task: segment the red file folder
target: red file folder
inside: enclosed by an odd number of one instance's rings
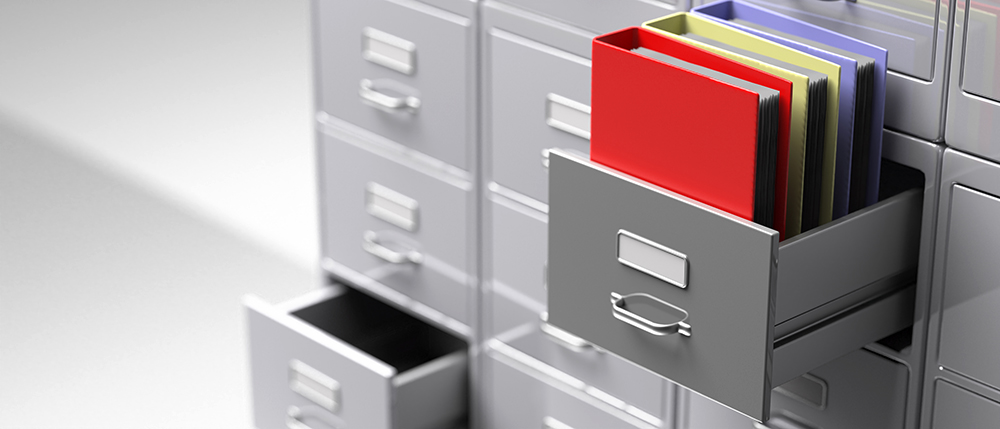
[[[595,38],[593,42],[592,75],[591,159],[595,161],[747,219],[753,220],[757,117],[757,99],[755,93],[631,52],[641,47],[779,91],[778,151],[775,184],[774,228],[784,237],[788,168],[788,140],[792,86],[791,82],[754,68],[642,28],[632,27]]]

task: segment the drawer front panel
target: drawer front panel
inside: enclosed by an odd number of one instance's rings
[[[407,0],[317,0],[315,11],[318,20],[317,41],[319,100],[321,110],[459,168],[470,169],[473,152],[468,142],[473,141],[472,123],[474,75],[471,71],[474,34],[471,19],[418,2]]]
[[[488,364],[490,369],[488,415],[487,428],[493,429],[516,428],[568,429],[605,428],[634,428],[634,426],[609,414],[517,369],[495,359],[489,359]]]
[[[631,26],[635,26],[643,22],[678,11],[687,10],[689,1],[685,0],[654,0],[650,1],[634,0],[505,0],[502,2],[511,4],[600,34]]]
[[[944,130],[941,125],[944,113],[945,89],[945,57],[948,27],[948,15],[947,4],[917,0],[861,0],[854,2],[835,1],[837,2],[784,0],[749,0],[761,6],[887,49],[890,53],[888,59],[889,74],[886,85],[885,125],[889,128],[901,130],[936,142],[943,138]],[[705,0],[699,3],[710,3]]]
[[[951,190],[950,217],[947,226],[947,233],[944,280],[944,294],[939,357],[940,364],[948,368],[996,387],[1000,386],[1000,343],[996,342],[996,327],[1000,325],[1000,314],[996,313],[1000,305],[1000,269],[995,262],[995,257],[1000,251],[1000,230],[997,226],[1000,218],[1000,198],[957,183]]]
[[[714,398],[757,419],[763,419],[768,410],[774,321],[774,292],[778,233],[579,158],[553,151],[550,164],[549,284],[548,291],[549,319],[552,324],[677,383]],[[624,231],[649,242],[650,257],[639,260],[640,265],[622,263],[617,241]],[[678,284],[676,271],[664,281],[660,262],[674,262],[681,257],[683,287]]]
[[[994,429],[1000,421],[1000,404],[991,400],[968,391],[952,384],[939,379],[935,382],[933,417],[932,429],[962,428],[967,429]]]
[[[540,305],[545,305],[544,279],[546,267],[547,247],[547,216],[541,213],[509,201],[501,197],[493,196],[491,203],[493,237],[492,238],[492,276],[495,287],[511,289],[533,300]]]
[[[465,324],[469,325],[468,300],[472,280],[468,273],[474,260],[470,253],[473,248],[468,235],[471,185],[430,171],[424,171],[378,155],[354,145],[330,136],[324,136],[321,151],[323,163],[322,173],[324,256],[400,292]]]
[[[548,174],[543,158],[543,151],[553,147],[572,149],[584,154],[589,154],[590,113],[590,60],[562,49],[547,41],[537,41],[513,32],[502,25],[491,27],[488,33],[490,111],[489,142],[491,152],[492,180],[503,186],[542,202],[548,201]],[[577,45],[575,51],[589,51],[590,38],[579,34],[565,33],[564,38],[573,40]]]
[[[536,330],[518,338],[508,341],[509,345],[571,376],[653,416],[661,419],[665,381],[643,369],[612,354],[600,351],[587,344],[581,346],[578,339],[564,340],[558,333],[554,335]]]
[[[903,429],[909,372],[906,367],[865,350],[859,350],[838,359],[784,385],[776,387],[772,395],[772,412],[768,427],[781,428],[810,428]],[[691,394],[686,422],[680,429],[704,429],[715,428],[754,429],[754,424],[750,420],[699,395]]]
[[[952,63],[947,122],[946,139],[949,145],[995,160],[1000,160],[1000,145],[995,137],[1000,133],[1000,56],[998,52],[1000,37],[997,27],[1000,22],[1000,2],[993,0],[974,1],[958,0],[956,12],[952,56]]]
[[[260,303],[247,303],[249,325],[255,425],[261,429],[285,429],[296,420],[318,429],[356,427],[389,429],[391,425],[391,369],[383,366],[383,374],[358,360],[367,358],[360,352],[340,344],[329,338],[317,341],[326,334],[293,317]],[[326,379],[333,379],[337,385],[335,397],[339,402],[332,411],[315,399],[311,393],[325,390]]]

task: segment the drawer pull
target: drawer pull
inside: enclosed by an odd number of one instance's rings
[[[684,310],[667,302],[646,293],[636,293],[623,296],[612,291],[610,300],[613,306],[613,314],[615,318],[651,334],[661,336],[678,333],[686,337],[691,337],[691,325],[687,323],[688,313]],[[632,302],[633,306],[647,307],[659,313],[679,319],[668,323],[654,322],[627,309],[626,299]]]
[[[374,83],[368,79],[361,79],[359,94],[363,101],[371,104],[375,107],[391,111],[404,111],[414,113],[420,108],[421,104],[420,100],[416,97],[412,96],[403,96],[397,97],[388,95],[378,91],[374,87]]]
[[[308,425],[302,421],[303,413],[299,407],[294,406],[290,406],[288,409],[286,419],[286,425],[288,429],[317,429],[313,427]]]
[[[550,416],[546,416],[543,420],[542,425],[542,429],[573,429],[572,427]]]
[[[549,93],[546,98],[546,124],[554,128],[588,140],[591,138],[590,125],[591,107],[587,105],[553,93]]]
[[[416,250],[412,250],[400,252],[392,250],[382,245],[377,233],[369,230],[364,233],[362,246],[365,251],[390,263],[395,264],[411,263],[417,265],[421,264],[423,260],[422,254]]]
[[[289,386],[291,390],[332,412],[338,412],[340,405],[340,383],[322,372],[294,358],[289,364]]]
[[[594,346],[589,342],[583,339],[551,325],[543,321],[540,326],[540,330],[549,338],[566,348],[577,353],[583,353],[595,350]]]

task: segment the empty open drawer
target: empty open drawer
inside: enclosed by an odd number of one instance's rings
[[[466,343],[397,309],[346,286],[333,285],[276,307],[252,296],[245,300],[249,321],[255,423],[259,429],[294,428],[396,428],[419,429],[444,428],[461,423],[467,414],[467,394],[468,364]]]
[[[550,189],[548,279],[549,323],[760,421],[769,419],[771,388],[912,324],[916,272],[922,212],[922,174],[907,167],[891,163],[880,203],[781,243],[777,232],[575,155],[553,149],[550,155]]]

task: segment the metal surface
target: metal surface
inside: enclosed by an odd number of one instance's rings
[[[998,52],[1000,37],[997,27],[999,23],[1000,5],[996,0],[956,0],[953,33],[951,67],[946,128],[946,140],[950,146],[994,160],[1000,160],[1000,144],[996,138],[1000,133],[1000,59]]]
[[[291,406],[298,407],[308,417],[338,424],[345,423],[373,429],[391,427],[392,410],[390,401],[391,379],[395,374],[395,370],[314,327],[252,296],[244,302],[249,323],[251,368],[255,425],[260,429],[277,429],[286,427],[287,409]],[[289,389],[288,364],[294,358],[338,380],[343,387],[344,407],[335,415]],[[337,297],[341,292],[335,289],[321,289],[311,294],[307,302],[313,303]]]
[[[471,55],[475,37],[471,18],[421,2],[380,0],[363,1],[315,0],[313,13],[318,24],[315,30],[318,109],[460,169],[472,170],[474,152],[469,143],[473,136],[475,91],[475,70]]]
[[[539,153],[551,147],[571,148],[589,154],[590,40],[594,35],[570,27],[554,25],[513,12],[501,5],[485,4],[484,9],[484,84],[490,101],[485,105],[485,145],[491,153],[487,161],[490,168],[490,180],[542,203],[548,202],[547,171],[539,161]],[[580,117],[582,110],[587,110],[586,126]]]
[[[686,311],[667,302],[648,294],[642,293],[635,293],[623,296],[615,292],[611,292],[611,301],[614,317],[645,332],[658,336],[677,334],[687,337],[691,336],[691,325],[685,322],[689,316]],[[654,321],[633,311],[630,307],[645,307],[645,313],[652,313],[656,316],[666,316],[667,322],[660,319]]]
[[[938,362],[948,369],[980,381],[996,388],[1000,388],[1000,343],[997,339],[996,327],[1000,324],[1000,284],[996,283],[1000,275],[1000,267],[995,262],[995,256],[1000,253],[1000,228],[996,227],[1000,218],[1000,198],[982,191],[1000,191],[1000,182],[994,182],[992,189],[977,190],[957,183],[951,187],[949,219],[944,229],[946,234],[943,281],[944,294]],[[1000,166],[995,167],[1000,174]]]
[[[1000,420],[1000,403],[994,401],[961,388],[944,380],[937,380],[935,384],[933,415],[933,420],[930,426],[933,429],[949,429],[953,428],[974,429],[994,429]]]
[[[775,261],[778,237],[776,232],[593,163],[555,150],[550,152],[549,299],[549,323],[680,384],[693,388],[757,419],[766,420],[770,395],[771,354],[774,310]],[[686,310],[699,333],[691,337],[650,335],[615,319],[608,307],[609,293],[647,293]],[[616,236],[622,228],[686,254],[691,262],[690,283],[685,290],[620,264],[615,256]]]
[[[434,171],[422,169],[387,152],[375,153],[333,136],[323,136],[319,148],[321,170],[323,245],[323,256],[416,300],[466,325],[470,324],[469,299],[475,278],[467,273],[473,272],[475,260],[469,250],[475,245],[474,237],[469,236],[470,212],[473,208],[468,184]],[[373,182],[420,202],[420,227],[415,232],[400,228],[397,224],[369,214],[368,189]],[[352,273],[340,273],[344,278]]]
[[[613,31],[622,28],[636,25],[647,20],[679,11],[688,9],[690,3],[686,0],[621,0],[599,1],[550,0],[504,0],[505,3],[509,3],[533,12],[601,34]]]

